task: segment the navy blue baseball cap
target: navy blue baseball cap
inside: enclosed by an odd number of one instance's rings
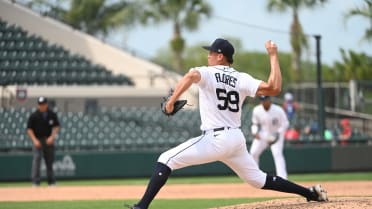
[[[228,62],[232,64],[233,62],[233,55],[235,51],[233,46],[232,45],[228,40],[220,38],[218,38],[213,42],[211,46],[203,46],[204,49],[215,52],[220,53],[221,53],[226,57]]]
[[[263,96],[259,96],[260,101],[264,101],[270,99],[270,96],[265,96],[261,95]]]

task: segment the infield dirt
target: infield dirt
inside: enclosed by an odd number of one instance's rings
[[[319,203],[315,202],[307,203],[304,198],[291,194],[265,190],[256,189],[247,184],[242,183],[228,184],[171,184],[164,186],[162,190],[158,194],[157,198],[168,199],[229,198],[275,197],[282,198],[269,201],[233,206],[218,208],[221,209],[277,208],[309,208],[313,209],[318,208],[372,208],[372,181],[338,181],[336,182],[322,182],[321,184],[328,192],[330,201],[325,203]],[[17,201],[68,200],[125,199],[136,199],[141,197],[145,189],[145,185],[132,185],[128,186],[122,185],[116,186],[67,186],[45,187],[31,188],[33,187],[4,187],[0,188],[0,201]],[[301,185],[310,186],[318,182],[300,182]]]

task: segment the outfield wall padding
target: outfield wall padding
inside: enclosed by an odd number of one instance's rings
[[[371,146],[362,145],[360,146],[351,147],[347,146],[343,146],[333,150],[332,155],[332,170],[343,171],[357,171],[372,170],[372,150]]]
[[[161,152],[57,152],[54,168],[57,179],[83,179],[106,178],[145,177],[149,177],[153,171],[154,165],[160,153]],[[372,151],[372,146],[350,147],[314,147],[300,146],[298,147],[287,147],[284,152],[286,158],[288,173],[332,172],[345,171],[372,171],[371,155]],[[0,181],[14,181],[29,180],[32,160],[32,152],[25,153],[0,153]],[[172,175],[177,176],[196,176],[219,175],[229,175],[234,173],[229,168],[220,162],[203,165],[193,166],[175,171]],[[275,174],[275,169],[272,157],[271,152],[266,150],[261,157],[260,164],[261,169],[271,174]],[[45,177],[45,167],[43,164],[41,170],[43,176]]]

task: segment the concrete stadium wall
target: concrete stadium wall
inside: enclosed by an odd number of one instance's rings
[[[59,112],[86,112],[86,103],[90,101],[95,101],[98,107],[131,107],[135,106],[140,107],[160,107],[160,103],[163,101],[163,97],[168,94],[168,90],[157,89],[157,91],[148,91],[144,89],[133,89],[132,87],[110,86],[66,86],[62,87],[54,86],[37,87],[33,86],[22,87],[23,90],[27,91],[27,98],[20,100],[16,98],[12,98],[12,100],[7,102],[5,98],[2,99],[3,107],[26,108],[37,108],[37,98],[40,96],[44,96],[48,98],[52,107],[56,107]],[[13,94],[15,94],[17,88],[14,86],[12,90]],[[4,105],[5,103],[9,105]]]
[[[12,107],[17,108],[23,107],[28,108],[36,107],[36,102],[38,97],[41,96],[47,97],[49,101],[53,101],[55,107],[57,107],[59,111],[66,112],[70,111],[75,112],[79,111],[81,112],[85,111],[85,104],[87,101],[96,100],[99,107],[130,107],[135,106],[140,107],[144,106],[149,107],[160,107],[160,104],[163,100],[164,96],[168,95],[169,89],[158,89],[154,88],[150,91],[146,89],[135,88],[130,86],[10,86],[6,87],[8,94],[3,96],[0,89],[1,107],[8,108]],[[190,97],[194,93],[192,90],[188,90],[179,99],[187,99],[190,105],[185,106],[186,109],[194,109],[198,107],[197,95]],[[19,99],[16,95],[18,90],[22,90],[27,94],[26,98]]]
[[[147,177],[151,175],[155,163],[160,153],[155,152],[72,152],[57,152],[56,160],[54,164],[54,170],[58,179],[114,178],[132,177]],[[287,161],[287,166],[289,173],[333,172],[348,171],[372,171],[372,158],[368,157],[372,150],[372,146],[364,147],[306,147],[286,148],[285,153]],[[14,181],[29,180],[30,178],[32,155],[31,153],[0,153],[0,181]],[[190,167],[175,171],[172,176],[195,176],[218,175],[230,175],[234,173],[226,166],[219,162],[209,164]],[[273,174],[275,173],[274,165],[270,151],[265,151],[261,159],[261,167],[265,172]],[[41,169],[45,178],[45,166],[43,165]]]

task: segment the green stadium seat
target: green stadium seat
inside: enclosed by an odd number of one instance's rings
[[[25,43],[23,47],[23,50],[28,51],[34,51],[34,43],[35,45],[34,41],[29,41],[25,42]]]
[[[0,37],[0,50],[5,51],[6,49],[7,42],[4,40],[3,41]]]
[[[13,74],[1,73],[0,81],[1,85],[18,84],[58,84],[62,85],[69,84],[85,85],[94,84],[111,84],[134,85],[127,76],[107,76],[108,70],[101,66],[97,68],[81,55],[71,54],[62,47],[55,44],[50,44],[38,36],[28,33],[18,26],[8,24],[0,19],[1,26],[0,29],[0,52],[1,70],[27,72],[24,68],[29,68],[29,72],[36,75],[25,76],[22,73],[22,78],[14,77],[17,73]],[[24,61],[28,61],[28,64],[23,65]],[[35,79],[35,77],[41,77],[44,79]],[[75,72],[70,75],[67,71]],[[10,75],[12,78],[5,78]],[[31,79],[23,79],[28,77]],[[48,71],[50,69],[55,71]],[[50,73],[53,75],[48,75]]]
[[[15,46],[15,50],[20,51],[24,50],[25,46],[25,40],[24,42],[21,38],[18,40],[16,40]]]
[[[66,150],[123,150],[127,151],[144,150],[162,150],[174,146],[192,136],[192,133],[200,127],[193,127],[185,129],[178,127],[169,127],[169,118],[160,123],[156,120],[166,118],[153,115],[159,115],[158,108],[139,107],[115,107],[113,108],[102,108],[99,114],[93,115],[89,115],[82,113],[58,113],[61,125],[61,130],[57,141],[57,149]],[[0,107],[0,129],[2,132],[0,135],[0,150],[3,150],[6,145],[10,149],[31,149],[32,146],[26,132],[26,125],[28,117],[32,110],[26,108],[5,110]],[[188,119],[182,120],[185,124],[193,115],[199,115],[195,110],[185,113]],[[198,116],[194,118],[198,121]],[[176,126],[182,126],[181,123]],[[13,140],[4,140],[9,138]]]

